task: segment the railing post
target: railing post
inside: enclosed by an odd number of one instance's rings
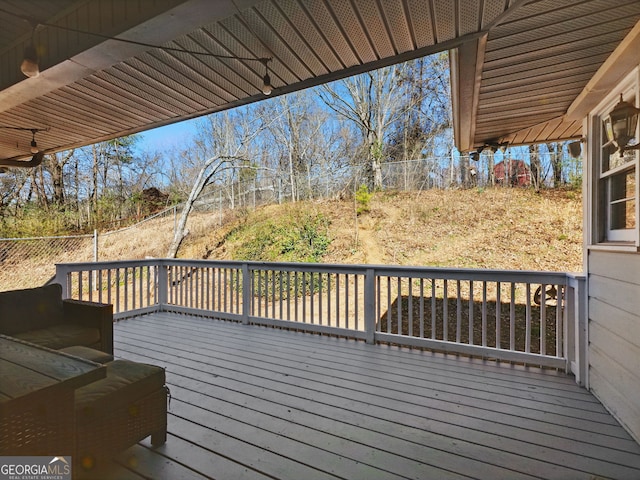
[[[69,269],[63,264],[56,264],[56,274],[52,282],[53,283],[59,283],[62,287],[62,299],[66,299],[70,298],[69,295],[69,282],[68,278],[69,274]]]
[[[99,247],[98,230],[94,228],[93,243],[93,259],[94,263],[97,263],[99,258]],[[98,273],[96,269],[93,269],[92,275],[93,277],[93,287],[96,292],[98,289],[97,281]]]
[[[364,296],[364,318],[366,339],[366,343],[371,344],[375,344],[375,330],[376,326],[375,309],[375,272],[373,268],[368,268],[365,275]]]
[[[588,340],[588,329],[587,325],[588,321],[587,306],[588,299],[587,299],[586,276],[581,276],[576,278],[577,290],[577,294],[575,299],[576,305],[576,323],[575,332],[576,360],[577,366],[576,381],[589,390],[588,369],[588,354],[587,350]]]
[[[566,304],[565,343],[565,354],[567,358],[568,368],[575,376],[576,383],[588,388],[587,371],[588,367],[586,350],[587,342],[586,291],[586,280],[584,276],[577,276],[571,275],[568,276]]]
[[[158,262],[157,266],[158,272],[158,295],[157,302],[159,310],[163,310],[168,302],[168,268],[170,267],[163,262]]]
[[[251,311],[251,300],[252,296],[251,287],[251,282],[249,268],[247,263],[243,263],[242,268],[242,325],[249,325],[249,318]]]

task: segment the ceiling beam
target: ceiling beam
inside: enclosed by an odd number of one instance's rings
[[[475,129],[479,98],[479,92],[482,75],[487,37],[486,33],[481,37],[465,43],[450,52],[451,89],[455,146],[461,152],[466,152],[474,149]]]

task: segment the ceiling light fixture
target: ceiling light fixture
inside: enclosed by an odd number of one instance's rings
[[[152,49],[157,49],[168,52],[186,53],[192,55],[203,56],[221,59],[237,60],[249,62],[253,61],[262,63],[265,67],[265,73],[262,77],[262,85],[261,90],[264,95],[270,95],[273,90],[267,64],[273,59],[265,57],[245,57],[233,55],[225,55],[202,51],[197,51],[180,48],[164,46],[120,38],[63,26],[39,21],[29,17],[20,16],[0,8],[0,12],[15,16],[30,23],[32,27],[31,43],[25,48],[21,70],[27,77],[36,77],[39,73],[38,57],[34,42],[35,32],[38,26],[46,27],[80,34],[89,35],[107,40],[112,40],[124,43],[146,47]]]
[[[272,92],[273,88],[271,84],[268,67],[268,62],[272,59],[268,58],[259,59],[261,60],[265,67],[265,75],[263,76],[263,80],[262,93],[265,95],[270,95]]]
[[[40,150],[35,139],[35,135],[39,132],[48,131],[50,128],[28,128],[24,127],[2,126],[0,124],[0,129],[6,129],[22,131],[28,131],[32,133],[32,139],[30,143],[30,151],[32,154],[36,154],[40,152]]]
[[[37,53],[34,42],[35,33],[37,25],[37,23],[30,22],[32,25],[32,32],[30,42],[25,48],[22,62],[20,68],[22,73],[29,78],[36,77],[39,75],[39,61]]]
[[[623,95],[620,93],[620,101],[613,109],[603,120],[605,131],[609,142],[613,142],[622,156],[626,150],[635,150],[640,149],[640,143],[637,142],[637,135],[636,135],[640,110],[630,103],[623,100]],[[629,141],[636,140],[635,144],[629,146]]]
[[[35,154],[39,152],[39,150],[35,139],[35,135],[38,130],[37,129],[33,129],[31,130],[32,134],[32,139],[30,145],[30,150],[32,154]]]

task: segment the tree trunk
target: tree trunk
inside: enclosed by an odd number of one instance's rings
[[[562,184],[562,172],[563,174],[562,160],[561,156],[558,152],[558,143],[549,143],[547,145],[549,152],[550,157],[553,170],[554,180],[554,187],[559,188]]]
[[[470,184],[469,179],[469,155],[462,155],[460,158],[460,183],[463,188],[468,188]]]
[[[495,186],[495,163],[494,154],[495,153],[491,152],[487,155],[488,162],[487,167],[487,174],[488,184],[491,186]]]
[[[530,157],[531,175],[531,180],[533,185],[536,192],[539,192],[541,187],[541,165],[539,157],[539,153],[538,149],[536,145],[530,145],[529,148]]]

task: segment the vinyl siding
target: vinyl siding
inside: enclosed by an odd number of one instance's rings
[[[640,442],[640,254],[590,251],[588,259],[589,285],[589,372],[591,390],[636,439]]]

